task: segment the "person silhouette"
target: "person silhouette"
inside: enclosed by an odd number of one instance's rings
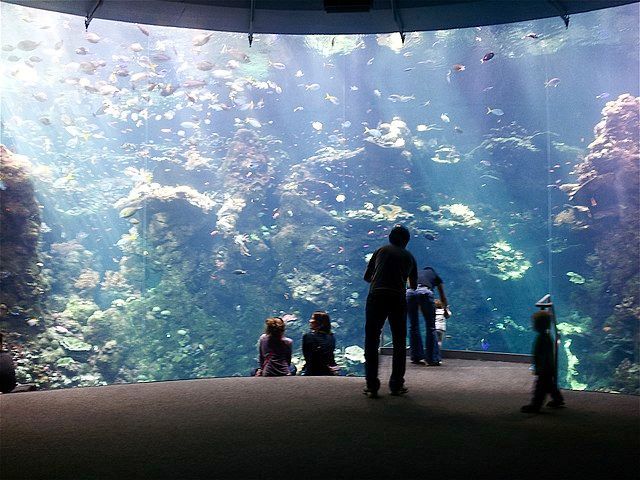
[[[411,363],[423,365],[425,359],[428,366],[439,366],[441,362],[441,357],[436,330],[436,309],[434,301],[434,288],[438,290],[440,300],[444,309],[444,315],[448,317],[448,302],[445,294],[442,280],[432,267],[428,266],[418,272],[418,288],[406,290],[408,314],[410,326],[409,331]],[[425,341],[424,348],[420,334],[419,316],[421,310],[425,321]]]
[[[522,413],[538,413],[542,405],[547,394],[550,394],[552,400],[547,403],[547,407],[556,408],[562,408],[565,404],[563,397],[557,386],[556,370],[552,339],[549,333],[552,317],[551,313],[545,310],[540,310],[532,315],[532,322],[534,330],[538,333],[534,342],[533,351],[533,361],[536,377],[533,396],[531,403],[520,408]]]
[[[404,376],[406,365],[406,317],[407,313],[406,292],[407,279],[412,289],[417,288],[417,266],[413,255],[405,249],[410,239],[410,233],[406,227],[397,225],[390,231],[388,244],[376,250],[370,260],[364,275],[364,280],[370,284],[365,313],[365,366],[366,386],[363,392],[372,398],[377,397],[380,386],[378,375],[379,360],[378,351],[382,329],[387,318],[391,329],[393,349],[392,371],[389,382],[389,386],[392,396],[407,393],[408,389],[404,387]]]
[[[259,367],[254,375],[266,377],[273,376],[282,376],[295,375],[296,371],[295,367],[291,362],[293,340],[284,336],[285,328],[285,323],[281,317],[272,317],[265,320],[265,333],[261,335],[258,342],[259,358]]]
[[[310,328],[310,332],[304,334],[302,338],[302,347],[305,363],[303,370],[303,374],[307,376],[325,376],[336,375],[339,370],[334,359],[335,342],[335,338],[331,330],[331,324],[329,315],[323,311],[315,311],[311,316],[309,323]]]

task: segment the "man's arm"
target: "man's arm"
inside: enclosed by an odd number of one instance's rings
[[[409,275],[409,284],[410,288],[414,290],[417,289],[417,265],[414,258],[412,268]]]
[[[369,283],[372,281],[374,272],[375,270],[375,263],[378,252],[378,250],[376,250],[370,260],[364,275],[364,280]]]

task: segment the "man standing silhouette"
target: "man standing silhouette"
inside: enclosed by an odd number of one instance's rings
[[[417,288],[417,266],[414,257],[405,248],[410,239],[409,230],[402,226],[394,226],[389,235],[389,244],[376,250],[370,260],[363,279],[371,284],[366,305],[365,342],[365,364],[366,382],[365,393],[372,398],[376,398],[381,384],[378,378],[378,351],[381,333],[386,319],[389,319],[393,343],[393,353],[392,370],[389,385],[392,395],[401,395],[408,391],[404,386],[404,376],[406,365],[406,317],[407,313],[406,294],[406,283],[408,279],[411,289]]]

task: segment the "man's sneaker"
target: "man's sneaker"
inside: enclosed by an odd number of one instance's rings
[[[399,389],[391,390],[390,394],[394,396],[399,396],[408,393],[408,389],[406,387],[402,387]]]
[[[546,405],[547,407],[552,408],[558,409],[559,408],[564,408],[565,406],[565,402],[562,400],[550,400]]]
[[[374,390],[369,388],[370,387],[365,387],[363,390],[363,394],[369,397],[370,398],[378,398],[378,390]]]
[[[427,363],[423,360],[411,360],[411,363],[416,365],[425,366],[426,364]]]
[[[520,410],[523,413],[539,413],[540,409],[534,405],[529,404],[529,405],[522,406]]]
[[[437,361],[439,362],[427,362],[427,365],[430,366],[441,366],[441,362]]]

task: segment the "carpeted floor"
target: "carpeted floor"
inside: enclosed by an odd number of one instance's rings
[[[550,478],[637,478],[640,447],[640,401],[639,397],[583,392],[565,392],[568,408],[537,415],[520,414],[519,407],[528,402],[532,378],[524,364],[449,359],[442,367],[421,367],[408,364],[406,380],[410,393],[402,398],[385,395],[375,401],[362,395],[363,379],[342,377],[235,378],[182,381],[0,395],[0,479],[181,478],[277,478],[439,478],[545,479]],[[382,382],[388,378],[388,357],[383,357]]]

